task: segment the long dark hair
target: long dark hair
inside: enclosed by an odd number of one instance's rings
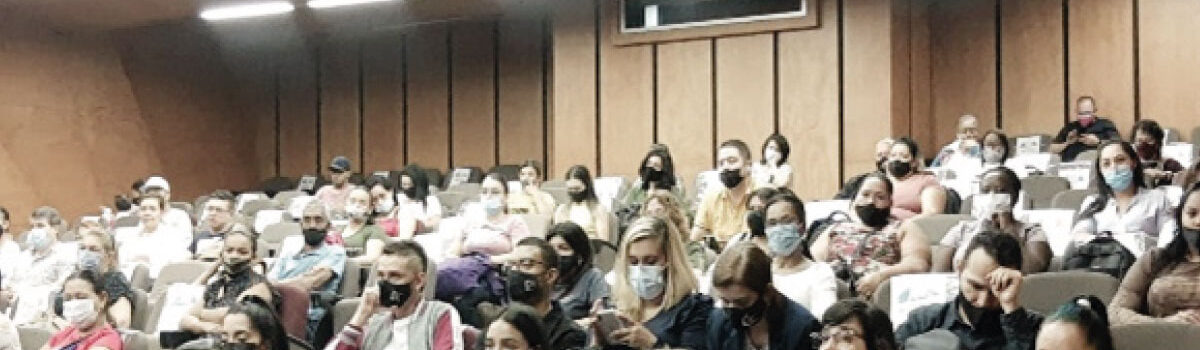
[[[533,308],[527,305],[519,303],[512,303],[507,308],[496,320],[508,323],[514,327],[524,338],[531,349],[546,350],[550,350],[550,345],[548,342],[547,332],[541,318]],[[486,341],[488,326],[485,330],[481,341]]]
[[[807,230],[806,223],[806,214],[803,201],[798,197],[792,194],[780,194],[773,197],[769,200],[764,208],[764,222],[765,220],[765,214],[770,207],[777,204],[786,203],[790,205],[797,220],[797,223],[800,227],[800,234],[802,238],[806,237],[805,232]],[[800,249],[804,257],[813,261],[809,248],[810,242],[805,241],[800,244]]]
[[[547,241],[557,236],[562,238],[567,244],[581,260],[580,272],[581,272],[591,267],[593,262],[593,253],[591,249],[590,241],[585,232],[580,226],[570,221],[560,223],[556,224],[549,229],[546,238]],[[566,273],[564,270],[559,273]]]
[[[1155,258],[1151,267],[1152,275],[1156,275],[1163,270],[1173,267],[1182,262],[1186,261],[1189,250],[1188,244],[1182,235],[1183,223],[1182,219],[1184,208],[1187,202],[1188,198],[1200,191],[1200,186],[1191,186],[1182,196],[1178,206],[1175,210],[1175,219],[1178,224],[1174,237],[1168,245],[1160,250]]]
[[[1008,138],[1006,134],[1002,131],[993,129],[986,132],[980,140],[981,146],[986,140],[987,136],[992,135],[997,136],[1001,143],[1004,148],[1002,155],[1001,163],[1004,163],[1004,160],[1007,160],[1012,152],[1010,143]],[[982,162],[982,156],[981,159]]]
[[[269,345],[269,349],[289,349],[288,337],[285,329],[278,314],[271,308],[265,300],[253,295],[248,295],[239,302],[231,306],[226,316],[238,314],[245,315],[249,320],[252,327],[259,332],[264,342],[262,345]]]
[[[585,201],[591,204],[598,203],[598,199],[594,189],[594,184],[592,176],[586,166],[580,165],[574,165],[567,170],[564,178],[567,180],[576,179],[584,183],[585,189],[583,190]]]
[[[860,299],[843,299],[830,306],[822,316],[822,323],[824,327],[839,325],[856,319],[862,326],[863,330],[862,338],[868,350],[890,350],[899,349],[896,343],[892,323],[887,313]]]
[[[718,257],[712,269],[712,286],[722,288],[739,285],[759,294],[762,301],[766,306],[764,317],[773,331],[781,331],[782,321],[787,315],[787,306],[788,299],[779,292],[772,284],[771,259],[758,245],[747,241],[743,241],[729,248]],[[743,321],[730,319],[730,324],[736,324]]]
[[[1114,197],[1114,192],[1104,179],[1100,167],[1101,161],[1101,157],[1098,156],[1094,161],[1093,172],[1093,177],[1100,181],[1096,181],[1098,191],[1098,195],[1094,201],[1078,215],[1079,220],[1083,220],[1091,217],[1105,208],[1109,200]],[[1129,142],[1119,141],[1107,141],[1098,148],[1098,153],[1111,146],[1118,145],[1131,161],[1133,165],[1133,173],[1132,186],[1141,187],[1145,187],[1145,182],[1143,178],[1143,166],[1138,155]]]
[[[673,161],[669,153],[662,149],[651,149],[644,157],[639,165],[638,172],[639,176],[644,178],[649,169],[646,165],[647,161],[652,157],[659,157],[662,165],[662,176],[657,184],[657,188],[670,190],[676,186],[676,178],[674,170]],[[649,188],[649,183],[643,182],[641,186],[644,191]]]
[[[1080,295],[1073,298],[1059,307],[1055,312],[1045,319],[1043,325],[1053,322],[1058,322],[1074,324],[1084,331],[1086,342],[1091,345],[1097,350],[1110,350],[1114,349],[1106,307],[1098,297],[1090,295]]]
[[[761,164],[767,164],[767,160],[765,156],[765,151],[768,144],[775,141],[777,150],[780,154],[780,157],[776,164],[768,164],[777,167],[787,162],[790,151],[790,147],[785,137],[780,134],[776,133],[769,136],[764,142],[761,148],[760,153],[762,156]]]
[[[408,199],[421,202],[423,206],[427,206],[426,198],[429,196],[429,185],[427,176],[423,168],[415,164],[408,164],[401,173],[401,176],[409,176],[412,182],[414,190],[414,195]]]

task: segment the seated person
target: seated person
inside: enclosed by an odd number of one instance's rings
[[[119,270],[117,264],[119,258],[111,236],[104,231],[90,230],[81,234],[79,243],[78,264],[78,271],[88,270],[93,272],[99,279],[103,290],[108,297],[107,312],[108,319],[113,326],[119,329],[128,329],[134,312],[147,312],[151,310],[133,310],[134,293],[129,281]]]
[[[0,350],[22,350],[17,327],[5,313],[0,313]]]
[[[530,160],[522,164],[519,171],[519,180],[521,184],[521,191],[509,194],[507,202],[510,212],[518,214],[529,214],[552,215],[555,209],[556,202],[553,196],[540,188],[544,175],[540,166],[536,161]]]
[[[1082,202],[1077,222],[1072,229],[1073,243],[1077,245],[1088,242],[1098,234],[1105,232],[1140,234],[1147,242],[1156,240],[1159,247],[1163,247],[1170,242],[1177,226],[1169,200],[1163,191],[1145,187],[1143,167],[1132,146],[1126,142],[1115,141],[1105,143],[1101,148],[1100,155],[1094,162],[1094,173],[1102,176],[1096,183],[1099,194],[1090,195]]]
[[[1041,350],[1115,350],[1104,303],[1098,297],[1087,295],[1073,298],[1061,306],[1044,321],[1036,339],[1036,349]]]
[[[551,292],[559,277],[559,267],[558,255],[549,243],[539,237],[527,237],[518,242],[507,275],[506,283],[508,294],[512,302],[528,305],[532,307],[540,318],[546,331],[547,343],[550,349],[583,349],[587,342],[587,334],[574,323],[572,319],[566,317],[560,304],[551,298]]]
[[[414,164],[408,164],[401,173],[399,187],[401,191],[396,194],[397,200],[397,205],[401,207],[400,217],[409,217],[416,221],[415,233],[434,232],[443,217],[442,206],[437,196],[432,195],[425,170]]]
[[[161,222],[168,227],[171,232],[175,232],[179,234],[186,234],[188,239],[189,244],[193,230],[193,227],[191,215],[185,210],[171,206],[171,193],[170,186],[166,179],[160,176],[150,176],[144,183],[141,188],[140,194],[133,203],[140,203],[140,198],[149,195],[161,197],[164,209],[161,212]]]
[[[270,303],[250,294],[243,300],[230,306],[228,311],[221,323],[220,337],[226,349],[262,350],[289,349],[289,341],[280,316],[272,307]]]
[[[752,243],[745,242],[729,248],[717,258],[712,276],[713,296],[723,306],[713,309],[707,325],[707,349],[812,349],[811,338],[802,336],[820,330],[820,324],[806,308],[782,295],[772,283],[771,260],[762,250]]]
[[[721,244],[725,244],[736,234],[747,231],[745,217],[748,210],[746,206],[746,197],[757,187],[750,173],[750,166],[752,159],[748,146],[741,140],[733,139],[722,142],[717,151],[717,167],[722,188],[707,191],[697,208],[689,241],[699,241],[709,236],[714,237]]]
[[[163,216],[167,203],[164,198],[153,194],[147,194],[139,198],[138,215],[141,220],[138,226],[129,230],[118,230],[115,238],[119,250],[120,268],[127,276],[132,276],[133,269],[140,265],[145,265],[149,270],[149,274],[152,279],[157,277],[162,268],[169,263],[187,260],[191,258],[191,254],[187,249],[192,242],[192,233],[188,231],[181,231],[175,227],[164,224]]]
[[[685,232],[690,227],[687,215],[678,198],[671,194],[661,193],[651,193],[647,197],[639,212],[639,216],[655,216],[665,220],[674,225],[679,232]]]
[[[590,238],[612,242],[614,237],[610,230],[610,213],[599,201],[596,195],[593,181],[588,169],[581,165],[575,165],[568,169],[566,176],[566,187],[570,199],[569,203],[560,204],[553,215],[553,223],[573,222],[583,228]]]
[[[815,314],[823,314],[827,308],[837,300],[837,279],[832,269],[827,263],[814,261],[805,242],[806,222],[803,202],[799,198],[789,194],[774,196],[766,205],[764,222],[767,251],[773,259],[771,266],[773,285],[788,298]]]
[[[214,261],[219,258],[222,249],[220,244],[225,236],[236,227],[248,231],[245,226],[235,221],[235,214],[234,207],[236,200],[233,194],[225,190],[217,190],[212,193],[204,203],[203,210],[203,222],[189,247],[189,251],[194,254],[196,259],[204,261]]]
[[[989,169],[994,167],[1003,166],[1010,157],[1012,152],[1008,137],[1004,132],[997,130],[990,130],[984,134],[982,139],[983,145],[981,156],[984,168]]]
[[[12,320],[20,327],[46,315],[51,311],[48,295],[61,289],[66,280],[75,270],[76,260],[68,250],[59,247],[56,240],[62,226],[62,220],[57,210],[50,207],[39,207],[32,212],[29,221],[31,229],[24,235],[27,248],[19,254],[16,260],[18,266],[11,276],[3,276],[3,290],[0,290],[0,304],[8,305],[17,299],[17,311]]]
[[[397,206],[395,197],[394,184],[386,178],[377,176],[372,178],[365,187],[369,190],[373,211],[370,215],[374,224],[380,227],[388,237],[398,237],[402,231],[404,234],[403,239],[410,239],[413,233],[415,220],[410,218],[404,223],[400,223],[400,206]],[[401,226],[405,226],[402,230]]]
[[[827,229],[819,235],[811,247],[814,261],[830,263],[839,278],[850,282],[851,290],[870,298],[880,283],[896,275],[928,271],[930,263],[930,248],[926,238],[909,225],[902,226],[900,220],[891,215],[893,193],[890,181],[881,174],[870,174],[863,180],[858,197],[850,205],[849,211],[852,222],[832,222]]]
[[[750,241],[760,245],[764,251],[770,252],[767,245],[767,240],[762,222],[766,205],[772,198],[785,193],[791,195],[791,191],[785,188],[764,187],[753,191],[747,199],[746,205],[748,210],[747,219],[747,225],[748,231],[739,234],[731,238],[726,248],[744,241]],[[760,222],[754,223],[749,221],[752,216]]]
[[[346,156],[337,156],[332,159],[329,168],[331,183],[325,185],[318,189],[314,194],[317,200],[326,206],[333,212],[342,212],[346,199],[353,185],[348,182],[352,174],[351,167],[351,162]]]
[[[64,304],[63,309],[64,318],[71,324],[67,327],[60,330],[51,337],[48,343],[42,346],[41,350],[62,349],[91,350],[123,350],[123,342],[121,336],[108,322],[106,308],[108,304],[108,296],[103,290],[99,277],[91,271],[85,270],[71,275],[66,280],[62,288]]]
[[[1174,184],[1185,189],[1195,186],[1200,183],[1200,158],[1197,158],[1191,166],[1180,173],[1176,178]]]
[[[325,240],[331,225],[328,210],[320,201],[312,201],[305,206],[302,213],[301,226],[303,234],[304,244],[299,251],[290,251],[284,250],[266,275],[273,284],[283,284],[292,285],[310,293],[314,292],[335,293],[345,270],[346,256],[344,249],[339,246],[326,244]],[[312,303],[308,313],[308,339],[312,340],[319,324],[326,314],[327,310],[317,303]]]
[[[946,191],[939,183],[937,178],[932,174],[923,171],[923,162],[915,141],[905,137],[897,140],[891,148],[886,166],[888,178],[894,184],[892,214],[903,221],[922,214],[937,214],[943,212],[946,204]]]
[[[638,170],[639,175],[621,201],[623,207],[640,209],[650,194],[660,191],[670,193],[677,201],[685,198],[682,188],[682,182],[675,173],[673,161],[669,153],[663,149],[651,149],[643,159]]]
[[[255,296],[268,303],[277,312],[282,301],[265,276],[254,271],[253,267],[256,262],[257,239],[248,233],[235,231],[226,236],[222,248],[219,264],[215,264],[197,279],[195,284],[206,285],[202,304],[195,305],[181,320],[179,329],[199,334],[219,334],[222,328],[221,323],[231,307],[248,296]]]
[[[979,131],[979,121],[976,116],[969,114],[961,115],[958,121],[956,137],[954,141],[944,146],[931,162],[930,166],[936,167],[949,166],[959,162],[971,162],[979,160],[981,155]]]
[[[960,264],[965,257],[965,253],[968,243],[981,232],[1000,232],[1011,235],[1021,243],[1023,260],[1023,273],[1030,274],[1045,271],[1052,257],[1051,251],[1045,233],[1039,224],[1028,224],[1018,221],[1012,213],[1021,192],[1021,182],[1015,173],[1004,167],[996,167],[985,172],[981,181],[979,193],[973,196],[972,220],[963,221],[950,228],[939,244],[933,247],[933,271],[950,271],[952,267]]]
[[[504,262],[507,254],[511,253],[516,242],[525,237],[530,236],[529,230],[523,219],[516,215],[510,215],[505,208],[507,189],[506,182],[500,174],[493,173],[485,176],[480,185],[480,201],[486,215],[482,218],[468,217],[467,222],[462,232],[451,242],[450,251],[451,256],[461,256],[474,253],[487,255],[497,262]]]
[[[1173,184],[1175,176],[1185,169],[1176,159],[1166,158],[1162,155],[1162,149],[1165,144],[1165,137],[1164,132],[1157,122],[1147,119],[1143,119],[1134,124],[1131,141],[1144,168],[1143,173],[1147,187],[1152,188]]]
[[[548,350],[553,349],[549,344],[544,327],[535,310],[528,306],[520,304],[512,304],[500,316],[487,327],[483,334],[480,348],[488,350]]]
[[[1010,235],[990,233],[975,236],[966,252],[967,257],[959,271],[959,284],[960,294],[954,301],[920,307],[910,313],[907,320],[896,331],[897,343],[904,344],[910,338],[935,330],[947,330],[958,338],[960,346],[970,349],[1032,350],[1043,317],[1035,312],[1028,311],[1021,306],[1020,295],[1023,277],[1020,271],[1022,260],[1020,243]]]
[[[382,229],[371,221],[371,215],[374,211],[373,203],[367,189],[363,187],[355,187],[349,191],[344,209],[349,219],[348,224],[339,231],[329,236],[335,243],[343,246],[352,263],[366,263],[373,262],[379,255],[385,242],[389,239]]]
[[[686,260],[680,235],[673,226],[661,219],[653,217],[642,217],[633,222],[621,243],[614,269],[615,277],[612,301],[615,305],[596,305],[602,307],[613,307],[626,327],[614,331],[606,336],[596,337],[599,345],[607,349],[643,349],[668,347],[673,348],[706,349],[706,323],[712,311],[712,300],[705,295],[696,293],[697,281]],[[615,338],[616,343],[609,343],[606,338]]]
[[[563,311],[568,318],[575,320],[587,317],[590,309],[597,301],[610,296],[609,286],[604,279],[604,273],[593,266],[593,252],[587,236],[579,226],[573,223],[568,222],[554,225],[547,234],[547,240],[558,255],[558,266],[559,276],[550,295],[562,307]]]
[[[1186,192],[1175,215],[1180,223],[1180,233],[1174,236],[1164,248],[1152,250],[1142,255],[1125,275],[1109,308],[1109,317],[1114,325],[1162,321],[1195,324],[1200,325],[1200,310],[1194,309],[1199,302],[1195,288],[1200,282],[1200,276],[1196,272],[1200,267],[1200,187],[1194,187]]]
[[[1095,150],[1102,142],[1120,139],[1119,133],[1114,124],[1109,119],[1103,118],[1096,114],[1097,110],[1094,99],[1090,96],[1080,96],[1076,102],[1076,120],[1070,122],[1063,126],[1053,140],[1049,148],[1050,153],[1060,154],[1062,162],[1073,162],[1080,153],[1090,150]]]
[[[771,134],[764,142],[762,149],[762,160],[753,164],[752,173],[756,184],[761,187],[784,188],[789,188],[792,184],[792,167],[787,164],[788,156],[790,152],[790,148],[786,139],[781,134]]]
[[[891,320],[886,312],[860,299],[843,299],[830,306],[825,312],[822,317],[823,328],[818,338],[821,343],[819,350],[896,350],[900,349],[896,344]]]
[[[6,208],[0,206],[0,278],[5,277],[12,276],[18,264],[16,259],[20,254],[21,246],[17,242],[16,238],[10,228],[11,221],[10,214]]]
[[[892,147],[895,141],[891,138],[885,138],[880,140],[876,143],[874,156],[875,164],[875,169],[852,177],[843,185],[839,192],[835,195],[833,199],[838,200],[850,200],[856,197],[862,180],[868,175],[872,173],[883,173],[886,171],[885,166]]]
[[[463,349],[464,345],[459,328],[461,327],[459,317],[453,306],[440,301],[423,299],[424,289],[434,287],[427,284],[427,256],[421,246],[408,240],[387,243],[375,267],[378,279],[377,286],[365,290],[357,308],[349,322],[331,342],[327,349],[334,350],[363,350],[418,349],[446,350]]]

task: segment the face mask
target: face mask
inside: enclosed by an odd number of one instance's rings
[[[347,205],[345,208],[346,214],[352,218],[361,219],[366,217],[367,212],[367,208],[363,206],[357,205]]]
[[[1132,185],[1133,175],[1133,171],[1127,166],[1117,166],[1115,170],[1103,172],[1104,179],[1111,189],[1118,192],[1126,190]]]
[[[748,227],[752,237],[761,237],[766,235],[765,225],[762,211],[755,210],[747,213],[747,227]]]
[[[978,144],[973,141],[969,141],[967,146],[965,148],[965,153],[970,156],[976,157],[979,156],[980,152],[980,148]]]
[[[1196,229],[1182,228],[1181,233],[1186,242],[1188,246],[1196,249],[1200,249],[1200,230]]]
[[[631,285],[638,297],[644,300],[650,300],[659,297],[663,292],[665,287],[664,278],[665,267],[657,265],[629,265],[630,276],[629,277]]]
[[[660,182],[663,176],[663,172],[660,170],[652,168],[646,168],[643,175],[643,182]]]
[[[1136,151],[1141,159],[1145,160],[1149,160],[1157,158],[1158,150],[1153,143],[1144,142],[1146,143],[1138,143],[1136,146]]]
[[[385,214],[391,212],[395,205],[395,201],[390,198],[386,198],[376,202],[375,211],[378,214]]]
[[[777,151],[768,149],[764,153],[764,159],[768,161],[768,164],[773,165],[775,164],[780,157],[780,153]]]
[[[95,308],[95,302],[91,299],[76,299],[63,302],[63,317],[77,328],[85,328],[92,325],[97,320],[97,312]]]
[[[416,199],[417,194],[416,191],[416,187],[414,186],[415,187],[410,187],[403,190],[403,193],[410,199]]]
[[[799,233],[799,226],[796,224],[782,224],[769,227],[766,231],[767,242],[770,252],[773,257],[780,257],[789,256],[795,252],[797,248],[801,245],[802,239]]]
[[[733,308],[731,307],[723,309],[733,326],[743,331],[755,325],[762,320],[766,307],[761,298],[748,308]]]
[[[542,298],[542,292],[536,275],[526,273],[514,270],[508,272],[506,283],[509,296],[512,301],[520,302],[528,304],[533,304]]]
[[[27,245],[37,251],[43,250],[49,245],[50,241],[49,236],[45,229],[41,228],[36,228],[30,230],[27,235],[26,241]]]
[[[1011,196],[1006,193],[981,193],[974,195],[972,202],[972,208],[971,215],[977,219],[991,219],[994,214],[998,213],[1011,212]]]
[[[237,275],[247,270],[250,265],[250,260],[242,258],[238,258],[225,258],[224,265],[225,273],[229,275]]]
[[[487,215],[490,216],[496,216],[502,213],[502,209],[503,209],[501,201],[499,198],[487,198],[482,201],[482,204]]]
[[[326,236],[326,231],[321,229],[311,229],[304,229],[303,234],[305,241],[306,245],[311,246],[317,246],[321,244],[324,240]]]
[[[983,154],[982,152],[983,160],[987,163],[1002,163],[1004,160],[1004,156],[1002,148],[988,147],[983,149]]]
[[[560,255],[559,258],[558,270],[560,271],[560,274],[565,276],[570,275],[574,272],[577,267],[581,264],[579,256],[574,255],[566,256]]]
[[[740,169],[730,169],[728,170],[723,170],[719,175],[721,181],[725,187],[731,189],[739,185],[743,180],[743,176],[741,173]]]
[[[103,256],[99,253],[88,250],[83,250],[79,252],[78,265],[81,270],[88,270],[98,272],[101,270]]]
[[[1001,309],[980,308],[975,306],[970,302],[960,293],[958,297],[958,301],[967,320],[975,330],[986,329],[1000,329],[1000,316],[1003,314]]]
[[[888,171],[893,177],[900,178],[907,176],[912,169],[912,167],[910,163],[897,160],[888,163]]]
[[[585,199],[586,201],[586,195],[584,191],[580,191],[576,192],[568,192],[571,202],[575,203],[579,203],[584,201]]]
[[[387,307],[400,307],[404,305],[412,295],[412,291],[411,284],[393,284],[382,280],[377,283],[379,290],[380,305]]]
[[[854,209],[861,221],[866,225],[873,228],[880,229],[887,225],[890,215],[890,208],[879,208],[872,204],[868,204],[864,205],[856,205]]]
[[[1080,125],[1085,128],[1090,126],[1090,125],[1094,123],[1095,119],[1095,115],[1080,115],[1079,114],[1078,119]]]
[[[253,350],[258,348],[258,345],[251,344],[245,343],[223,343],[221,349],[224,350]]]

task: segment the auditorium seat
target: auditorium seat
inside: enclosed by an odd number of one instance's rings
[[[520,165],[510,164],[504,164],[500,165],[497,165],[488,170],[488,173],[498,173],[503,175],[507,180],[512,181],[518,181],[521,167]]]
[[[266,209],[258,211],[253,217],[253,221],[247,226],[251,227],[254,232],[260,234],[264,231],[267,226],[285,221],[285,211],[281,209]]]
[[[557,204],[561,204],[570,203],[570,198],[568,193],[565,187],[543,187],[542,189],[549,194],[554,198]]]
[[[1094,190],[1068,190],[1056,194],[1052,200],[1049,209],[1054,209],[1073,210],[1077,212],[1087,196],[1093,194]]]
[[[140,218],[135,215],[130,215],[119,218],[115,220],[113,226],[114,230],[120,228],[126,228],[137,227],[140,223]]]
[[[370,270],[370,264],[361,264],[347,261],[344,267],[344,271],[339,291],[343,298],[351,298],[360,296],[362,287],[365,281],[364,270]]]
[[[1071,298],[1078,295],[1096,295],[1100,300],[1109,301],[1115,295],[1120,281],[1110,275],[1098,272],[1078,271],[1064,271],[1060,272],[1048,272],[1025,276],[1021,289],[1020,300],[1022,305],[1026,308],[1046,315],[1055,311],[1058,307]]]
[[[288,191],[282,191],[277,193],[273,198],[275,200],[279,203],[286,205],[290,203],[292,199],[297,197],[307,195],[304,192],[295,190],[290,190]]]
[[[541,187],[544,191],[551,188],[560,188],[565,189],[566,185],[565,184],[565,180],[559,179],[547,179],[542,182]]]
[[[283,300],[280,304],[280,318],[287,333],[291,336],[306,339],[307,331],[307,317],[310,304],[310,298],[308,292],[292,285],[284,284],[272,284],[278,292]]]
[[[125,350],[150,350],[150,337],[139,331],[121,331],[121,336],[124,343],[122,348]]]
[[[357,309],[362,299],[356,296],[355,298],[348,298],[340,300],[334,307],[333,312],[333,322],[332,324],[334,333],[336,334],[340,332],[353,316]]]
[[[260,257],[265,258],[269,257],[273,258],[277,256],[284,239],[289,236],[298,235],[301,233],[301,229],[300,224],[291,222],[282,222],[266,226],[262,234],[259,238],[259,243]],[[267,253],[264,255],[260,253]]]
[[[137,330],[141,330],[145,329],[150,311],[149,295],[145,291],[134,289],[132,292],[133,296],[133,300],[131,300],[132,312],[129,328]]]
[[[281,207],[276,201],[268,199],[254,199],[246,202],[240,207],[239,213],[243,216],[253,218],[259,211],[267,209],[275,209]]]
[[[1027,177],[1021,180],[1022,189],[1025,196],[1025,209],[1046,209],[1051,207],[1053,198],[1057,194],[1071,189],[1069,181],[1065,178],[1054,176],[1035,176]]]
[[[480,183],[461,183],[453,186],[449,187],[444,191],[449,192],[453,192],[461,194],[466,198],[471,199],[479,197],[480,191]]]
[[[22,326],[18,328],[18,333],[22,349],[41,349],[44,345],[48,343],[53,334],[51,330],[37,327],[26,327]]]
[[[273,196],[281,192],[292,190],[296,187],[296,180],[288,177],[277,176],[277,177],[268,178],[259,183],[258,188],[261,191],[265,193],[269,196]]]
[[[961,221],[970,219],[970,216],[958,214],[933,214],[914,219],[913,222],[916,226],[926,237],[931,245],[938,244],[950,229]]]
[[[1200,126],[1199,126],[1192,128],[1190,143],[1194,144],[1192,145],[1200,146]],[[1188,167],[1190,165],[1184,164],[1185,167]]]
[[[457,214],[460,209],[462,204],[468,198],[463,193],[444,191],[436,194],[435,195],[440,203],[443,207],[443,210],[447,216],[451,216]]]
[[[150,291],[151,295],[151,299],[157,301],[161,300],[167,289],[171,285],[177,283],[182,283],[189,284],[195,282],[213,263],[198,261],[182,261],[168,264],[164,266],[155,280]]]
[[[1111,331],[1113,337],[1115,350],[1188,350],[1195,349],[1196,344],[1200,344],[1200,326],[1177,323],[1156,322],[1150,323],[1132,324],[1112,327]]]
[[[890,314],[890,278],[880,283],[870,301],[881,310]],[[892,322],[901,322],[895,320]]]
[[[149,291],[152,286],[152,281],[149,276],[149,268],[144,265],[137,265],[133,270],[130,277],[129,275],[130,284],[134,289],[138,289],[144,291]]]
[[[1097,150],[1087,150],[1078,154],[1074,160],[1075,162],[1086,161],[1092,161],[1098,158],[1099,154]]]

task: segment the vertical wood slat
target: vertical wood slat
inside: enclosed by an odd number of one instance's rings
[[[316,145],[317,129],[317,120],[315,64],[310,58],[310,53],[297,49],[292,55],[282,55],[281,71],[288,74],[280,74],[280,89],[279,93],[281,121],[280,126],[280,143],[281,173],[286,176],[296,177],[313,173],[320,170]]]
[[[360,131],[359,92],[359,48],[355,40],[325,44],[322,48],[319,61],[320,93],[320,150],[319,161],[327,163],[336,156],[344,156],[350,159],[353,172],[366,173],[371,169],[364,169],[360,157],[359,141],[361,137]]]
[[[540,162],[544,159],[544,129],[543,60],[543,46],[544,30],[542,22],[534,19],[516,18],[518,19],[501,19],[500,24],[499,71],[497,72],[499,81],[499,134],[498,145],[501,164],[518,164],[527,160],[536,160]]]
[[[934,69],[932,77],[934,145],[939,147],[952,141],[957,133],[958,118],[964,114],[974,114],[979,120],[980,128],[984,130],[991,129],[995,126],[997,87],[995,46],[995,0],[963,0],[959,1],[939,1],[930,10],[932,42],[931,62]],[[928,149],[922,152],[925,157],[933,157],[938,149]]]
[[[1164,128],[1170,127],[1181,133],[1180,140],[1189,142],[1193,140],[1193,129],[1200,126],[1200,118],[1195,117],[1200,108],[1200,100],[1195,95],[1195,88],[1200,85],[1200,49],[1200,38],[1194,34],[1200,32],[1200,2],[1190,1],[1151,1],[1139,0],[1139,32],[1141,104],[1141,118],[1157,120]],[[1128,133],[1129,129],[1121,129],[1121,133]]]
[[[452,128],[451,137],[454,167],[477,166],[485,171],[495,164],[495,85],[495,57],[494,22],[474,21],[454,25],[452,41],[452,104],[451,108]]]
[[[552,53],[554,65],[552,84],[554,121],[551,128],[552,132],[550,175],[546,178],[558,178],[571,166],[581,164],[595,170],[598,147],[596,139],[596,127],[597,107],[596,84],[597,78],[595,7],[572,2],[556,2],[552,7],[552,22],[553,34]],[[595,1],[587,1],[590,5]]]
[[[718,142],[730,139],[740,139],[750,145],[753,160],[758,160],[761,155],[759,146],[773,131],[775,123],[774,108],[774,78],[776,73],[773,68],[774,36],[771,32],[754,35],[716,39],[716,62],[717,136]]]
[[[1095,97],[1097,113],[1112,120],[1124,137],[1134,123],[1134,107],[1133,5],[1131,0],[1068,0],[1068,51],[1069,89],[1068,103],[1073,109],[1075,99],[1083,94]]]
[[[789,140],[790,148],[789,162],[794,168],[792,190],[800,197],[806,199],[828,198],[840,183],[836,169],[828,165],[837,165],[839,140],[838,129],[838,71],[825,68],[837,66],[837,40],[836,15],[837,7],[835,1],[823,1],[821,11],[825,23],[833,23],[818,29],[780,33],[778,38],[780,106],[779,125],[781,134]]]
[[[714,134],[712,119],[713,79],[711,40],[695,40],[663,44],[658,47],[657,63],[658,129],[658,141],[670,147],[677,175],[683,178],[689,189],[695,189],[695,175],[701,171],[712,169],[714,153],[712,142]]]
[[[1011,136],[1034,134],[1054,134],[1062,125],[1064,106],[1064,44],[1062,0],[1033,0],[1029,1],[1002,1],[1002,75],[1003,129]]]
[[[366,147],[363,162],[375,170],[400,170],[405,164],[404,153],[405,144],[404,105],[405,101],[403,64],[404,54],[404,36],[399,33],[388,33],[372,37],[364,43],[363,68],[364,99],[363,114],[363,143]]]
[[[609,31],[602,29],[600,39],[600,142],[600,164],[592,172],[598,176],[619,175],[636,177],[638,162],[642,159],[653,139],[654,108],[653,79],[653,45],[641,45],[618,47],[614,45]],[[617,13],[605,13],[603,27],[616,26]],[[612,5],[608,10],[617,10]]]
[[[450,143],[449,122],[450,117],[448,64],[449,60],[447,47],[448,29],[446,25],[439,24],[420,27],[413,31],[406,42],[407,71],[408,83],[407,152],[409,162],[432,168],[445,169],[449,167],[449,147]]]

